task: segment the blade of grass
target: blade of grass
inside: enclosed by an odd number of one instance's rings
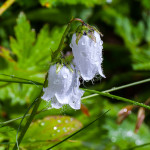
[[[101,92],[103,93],[116,91],[122,89],[133,86],[144,83],[149,82],[150,82],[150,78],[146,79],[139,81],[128,84],[121,86],[113,88],[103,91]],[[81,100],[87,99],[93,97],[100,95],[96,93],[96,94],[89,95],[81,98]],[[2,122],[5,124],[15,121],[22,118],[24,116],[21,116],[21,117],[6,121],[7,122]],[[24,84],[34,84],[30,82],[31,83],[28,82]],[[42,83],[39,83],[39,85],[42,85]],[[27,116],[26,117],[30,115],[31,114],[27,114]],[[21,82],[17,82],[15,83],[19,83]],[[0,80],[1,82],[1,78]],[[23,83],[22,81],[21,83]],[[2,124],[1,122],[0,124]]]
[[[13,119],[3,122],[0,122],[0,128],[4,126],[5,125],[6,125],[15,121],[23,118],[25,116],[23,116]],[[50,109],[43,109],[39,111],[36,113],[36,115],[42,112],[48,111]],[[32,114],[26,114],[25,117],[27,117],[31,115]]]
[[[17,80],[17,81],[23,80],[28,82],[24,82],[24,84],[35,84],[35,85],[43,85],[44,84],[36,81],[32,81],[33,80],[25,79],[25,78],[20,78],[20,77],[17,77],[13,75],[7,75],[7,74],[3,74],[1,73],[0,75],[2,75],[2,76],[7,76],[7,77],[14,78],[14,79],[19,79],[19,80]],[[7,79],[4,79],[3,81],[7,82]],[[13,80],[9,80],[9,81],[13,81]],[[16,81],[16,80],[15,80]],[[23,83],[23,82],[22,83]]]
[[[31,81],[33,82],[29,81],[23,81],[19,80],[5,79],[0,79],[0,82],[4,82],[15,83],[28,84],[41,85],[43,85],[43,83],[37,82]]]
[[[108,97],[112,99],[115,99],[121,101],[127,102],[138,106],[143,107],[150,110],[150,106],[146,105],[142,103],[137,102],[126,98],[121,97],[107,93],[103,92],[100,92],[95,90],[83,89],[82,87],[82,90],[89,92],[98,94],[102,96]]]
[[[126,149],[123,150],[132,150],[137,149],[150,145],[150,143],[147,143],[143,144],[133,147]]]
[[[88,124],[86,125],[82,128],[77,131],[69,136],[63,140],[55,144],[54,145],[47,149],[45,150],[49,150],[53,148],[66,141],[67,140],[80,132],[91,125],[98,120],[103,116],[110,111],[110,109],[108,110],[101,115],[97,118]]]
[[[35,99],[25,113],[22,118],[17,131],[16,138],[16,142],[18,148],[18,136],[21,126],[22,123],[24,119],[29,111],[33,106],[35,103],[39,98],[39,97]]]
[[[129,87],[133,86],[144,83],[149,82],[150,82],[150,78],[146,79],[143,80],[139,81],[138,81],[121,86],[115,87],[114,87],[108,90],[102,91],[102,92],[106,93],[107,92],[111,92],[123,89]],[[96,93],[95,94],[89,95],[82,98],[82,100],[93,97],[100,95]]]

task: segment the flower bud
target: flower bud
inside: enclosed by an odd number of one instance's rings
[[[56,108],[57,109],[61,108],[64,104],[68,104],[74,109],[80,109],[81,102],[81,96],[82,96],[84,92],[83,91],[79,89],[80,81],[79,83],[79,78],[78,74],[74,71],[72,72],[65,66],[61,66],[61,67],[54,65],[52,66],[51,66],[48,72],[48,79],[47,77],[48,83],[48,87],[44,88],[43,87],[44,94],[41,98],[47,101],[51,101],[52,108]],[[58,70],[60,71],[57,71]]]
[[[91,30],[83,32],[73,34],[72,40],[70,46],[72,49],[72,50],[74,57],[74,62],[83,79],[86,80],[90,80],[94,78],[96,74],[97,75],[100,74],[101,76],[105,78],[105,76],[103,73],[103,71],[101,65],[103,60],[102,56],[102,52],[103,46],[102,47],[103,42],[100,37],[100,35],[97,31]]]

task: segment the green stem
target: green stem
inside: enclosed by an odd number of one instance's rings
[[[130,103],[138,106],[143,107],[150,110],[150,106],[146,105],[142,103],[136,102],[132,100],[125,98],[114,95],[107,93],[97,91],[93,90],[86,89],[82,89],[82,90],[92,93],[97,93],[97,94],[102,96],[109,97],[109,98],[118,100]]]
[[[84,21],[78,18],[75,18],[73,19],[69,22],[65,31],[62,37],[59,45],[57,49],[53,54],[52,59],[52,60],[56,59],[55,60],[58,58],[59,54],[62,50],[62,46],[64,43],[65,38],[68,33],[70,29],[70,26],[73,21],[77,21],[82,23],[83,25],[84,23]]]
[[[35,104],[31,114],[25,125],[22,130],[22,131],[18,139],[18,140],[15,145],[13,149],[14,150],[18,149],[16,148],[18,147],[19,149],[19,144],[20,144],[23,138],[31,123],[33,119],[36,114],[38,108],[42,100],[41,97],[43,93],[43,90],[42,90],[40,95],[39,98]],[[70,24],[74,21],[78,21],[82,23],[84,23],[81,19],[77,18],[73,19],[69,22],[69,23],[63,35],[58,48],[54,54],[52,58],[52,61],[57,59],[57,56],[58,58],[60,51],[61,53],[61,48],[64,42],[65,37],[69,31],[70,27]],[[43,86],[45,86],[47,83],[47,76],[46,78]]]
[[[24,118],[30,116],[32,114],[25,114],[27,115],[23,116],[13,119],[3,122],[0,122],[0,127],[13,122],[17,120],[22,119],[24,116]],[[43,109],[39,111],[35,114],[38,114],[42,112],[48,111],[50,109]]]
[[[17,148],[21,142],[30,125],[33,119],[36,114],[38,108],[42,100],[41,98],[40,98],[43,92],[41,92],[41,93],[38,100],[36,102],[33,109],[31,114],[26,123],[22,130],[20,135],[18,139],[18,143],[17,141],[14,147],[13,150],[17,150]]]
[[[32,81],[22,81],[9,79],[0,79],[0,82],[4,82],[15,83],[28,84],[41,85],[43,85],[43,83]]]
[[[121,86],[110,89],[103,91],[102,90],[103,93],[116,91],[122,89],[133,86],[144,83],[149,82],[150,82],[150,78],[148,79],[147,79],[135,82]],[[22,116],[11,120],[9,120],[5,122],[0,122],[0,125],[4,125],[11,122],[15,121],[19,119],[22,119],[24,117]],[[91,95],[90,95],[82,97],[81,101],[82,100],[86,99],[100,95],[98,94],[93,94]],[[27,114],[26,117],[31,115],[29,114]],[[44,85],[42,83],[39,84]],[[30,84],[29,83],[26,83],[26,84]],[[30,83],[31,84],[32,84],[34,83]],[[37,82],[36,83],[37,85]]]
[[[149,82],[150,82],[150,78],[146,79],[139,81],[128,84],[122,86],[116,87],[114,87],[108,90],[102,91],[103,93],[116,91],[119,90],[129,87],[133,86],[144,83]],[[86,96],[81,99],[82,100],[93,97],[100,95],[98,94],[94,94]]]

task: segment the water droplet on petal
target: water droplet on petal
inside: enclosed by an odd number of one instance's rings
[[[81,52],[81,54],[83,57],[87,57],[87,54],[85,52]]]
[[[82,42],[81,45],[86,45],[85,42]]]
[[[103,43],[102,39],[100,42],[100,45],[104,44]]]
[[[100,46],[101,49],[103,49],[103,46]]]
[[[53,83],[55,84],[58,84],[59,82],[59,80],[57,79],[56,80],[55,79]]]
[[[67,78],[68,76],[68,74],[64,74],[63,77],[63,78]]]
[[[97,45],[97,43],[95,43],[94,46],[95,48]]]

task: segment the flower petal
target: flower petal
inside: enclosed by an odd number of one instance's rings
[[[96,43],[90,38],[87,36],[83,35],[80,39],[77,45],[76,42],[76,34],[73,35],[71,44],[70,45],[72,48],[73,53],[74,57],[74,62],[80,72],[81,75],[84,80],[89,80],[93,79],[96,74],[100,74],[103,77],[105,77],[102,70],[101,64],[103,59],[102,58],[102,53],[103,45],[102,47],[103,41],[101,39],[99,34],[95,31],[94,30],[94,35],[96,38]]]

